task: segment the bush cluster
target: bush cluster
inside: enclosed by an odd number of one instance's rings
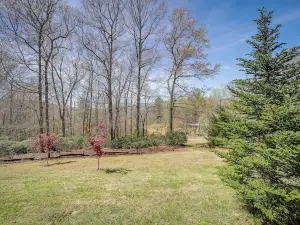
[[[128,136],[118,137],[106,144],[108,145],[106,146],[117,149],[124,148],[142,148],[154,146],[164,145],[165,143],[165,137],[161,135],[151,135],[153,136],[138,137]]]
[[[87,144],[85,138],[82,136],[73,136],[69,137],[62,137],[58,146],[56,150],[61,151],[68,151],[76,149],[81,149],[87,147]]]
[[[165,145],[176,146],[182,146],[187,142],[187,138],[184,132],[175,131],[171,132],[167,132],[166,136],[160,135],[154,135],[136,138],[138,137],[128,136],[118,137],[111,141],[105,143],[104,146],[116,149],[126,148],[130,149],[131,148],[137,149],[142,148]],[[9,140],[9,138],[5,136],[0,136],[0,157],[17,154],[23,154],[35,152],[35,151],[31,146],[30,140],[19,141]],[[52,149],[55,151],[68,151],[76,149],[81,149],[87,147],[87,144],[85,138],[81,136],[75,136],[73,137],[62,137],[59,144],[56,149]]]
[[[10,155],[19,154],[24,154],[33,152],[33,149],[31,148],[30,141],[28,140],[22,141],[20,142],[6,139],[2,137],[0,140],[0,155],[1,157]]]
[[[155,146],[166,145],[176,146],[180,146],[184,145],[187,141],[187,138],[185,134],[186,133],[174,131],[173,132],[169,132],[165,135],[167,136],[159,135],[153,135],[149,136],[141,137],[128,136],[118,137],[111,141],[107,143],[106,144],[107,147],[118,149],[123,148],[143,148]]]
[[[3,157],[11,155],[19,154],[23,154],[37,152],[32,148],[31,144],[30,140],[19,141],[11,140],[6,136],[0,136],[0,157]],[[73,137],[65,137],[61,138],[61,140],[57,148],[51,150],[62,151],[69,151],[75,149],[81,149],[87,146],[86,140],[81,136],[75,137],[77,136]]]
[[[183,146],[187,141],[187,137],[185,133],[180,131],[173,131],[171,132],[167,132],[166,137],[166,143],[167,145],[176,146]]]

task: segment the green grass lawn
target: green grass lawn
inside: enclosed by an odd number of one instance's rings
[[[207,149],[190,148],[179,151],[145,155],[106,157],[101,159],[101,167],[107,170],[96,171],[98,161],[94,158],[83,158],[52,160],[49,166],[45,166],[45,161],[0,165],[0,224],[119,224],[231,224],[253,224],[249,216],[242,208],[240,203],[236,200],[233,190],[223,184],[217,174],[217,166],[222,165],[222,161]]]

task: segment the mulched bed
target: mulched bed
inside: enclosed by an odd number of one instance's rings
[[[152,147],[137,149],[113,149],[105,148],[102,150],[106,153],[104,153],[104,156],[111,156],[139,154],[149,154],[158,152],[173,151],[177,150],[180,147],[172,146],[154,146],[156,147]],[[26,161],[39,160],[43,160],[47,159],[47,153],[28,153],[30,154],[11,155],[13,156],[4,157],[0,158],[0,163],[10,163]],[[92,149],[88,148],[86,149],[74,150],[66,152],[51,152],[51,159],[64,158],[87,157],[95,156],[95,154]]]

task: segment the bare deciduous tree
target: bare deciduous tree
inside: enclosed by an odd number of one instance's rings
[[[209,42],[206,29],[202,26],[198,28],[196,27],[197,21],[190,13],[187,9],[179,8],[175,8],[169,18],[169,20],[171,27],[165,38],[165,46],[171,60],[171,67],[168,72],[167,79],[167,87],[170,99],[169,108],[169,129],[173,131],[173,121],[175,105],[177,98],[176,93],[177,89],[182,89],[182,82],[187,78],[196,78],[200,79],[204,77],[214,75],[219,69],[218,65],[211,67],[211,64],[207,60],[204,50],[209,47]]]
[[[128,31],[131,35],[133,39],[134,49],[136,58],[137,68],[137,78],[136,85],[137,91],[136,98],[136,135],[139,136],[140,134],[140,116],[141,98],[141,94],[143,87],[143,82],[147,73],[148,67],[152,67],[158,59],[157,49],[158,41],[157,37],[161,36],[162,28],[161,23],[165,15],[167,6],[163,3],[161,3],[157,0],[128,0],[127,6],[128,18],[127,25]]]
[[[77,57],[73,57],[70,59],[61,55],[60,57],[57,57],[56,61],[52,62],[52,72],[51,74],[55,96],[57,103],[62,126],[62,135],[65,136],[66,134],[66,115],[67,105],[74,90],[82,78],[83,77],[80,73],[80,59]]]
[[[113,79],[114,63],[116,58],[120,50],[120,39],[124,32],[123,23],[124,20],[123,15],[124,6],[122,0],[84,0],[84,13],[82,24],[84,24],[88,27],[82,35],[81,41],[84,46],[103,66],[105,74],[103,74],[106,81],[107,87],[106,93],[108,101],[109,126],[110,134],[110,138],[114,139],[113,116],[113,95],[112,86],[114,78]]]

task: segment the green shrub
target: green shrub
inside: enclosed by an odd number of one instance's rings
[[[115,149],[126,148],[144,148],[153,146],[157,146],[165,144],[165,137],[161,135],[150,135],[152,136],[139,137],[139,138],[131,136],[128,136],[118,137],[111,141],[105,144],[106,147],[115,148]]]
[[[8,140],[0,140],[0,155],[1,157],[10,155],[11,154],[10,151],[10,146],[15,145],[13,144],[17,143],[16,141]]]
[[[118,137],[111,141],[106,143],[105,146],[108,147],[117,149],[124,148],[145,148],[155,146],[165,145],[166,144],[175,146],[178,145],[183,145],[187,142],[187,138],[184,132],[169,132],[166,137],[165,137],[161,135],[154,135],[142,137],[136,138],[138,137],[128,136]]]
[[[182,146],[187,143],[187,137],[185,133],[180,131],[173,131],[171,132],[167,132],[166,137],[166,143],[167,145],[176,146]]]
[[[5,140],[9,140],[9,137],[7,136],[0,136],[0,141]]]
[[[87,146],[87,144],[85,138],[82,136],[73,136],[71,137],[62,137],[57,150],[62,151],[67,151],[77,149],[81,149]]]
[[[9,146],[10,155],[11,154],[24,154],[33,152],[32,148],[31,147],[30,141],[28,140],[24,140],[26,141],[17,142]]]
[[[113,140],[109,143],[109,147],[118,149],[123,148],[130,148],[131,143],[135,142],[136,141],[134,137],[128,136],[124,136],[122,137],[118,137]]]

